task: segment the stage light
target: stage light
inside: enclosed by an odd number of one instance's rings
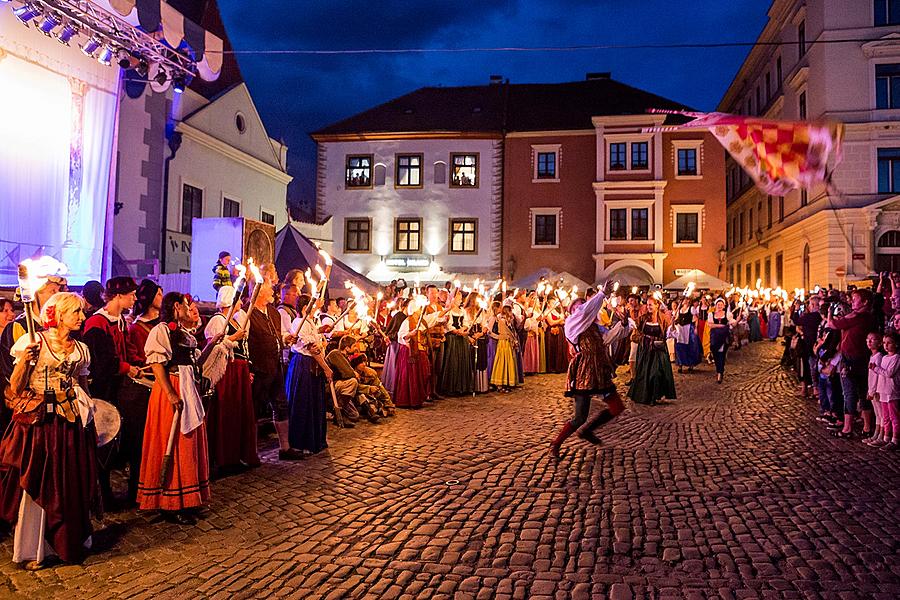
[[[183,93],[185,89],[185,81],[183,77],[176,77],[173,81],[173,91],[179,94]]]
[[[124,49],[119,49],[116,54],[119,66],[123,69],[128,69],[132,67],[132,65],[136,66],[138,62],[136,58],[132,56],[129,52]]]
[[[41,14],[41,9],[33,3],[27,3],[13,11],[17,19],[27,26],[28,22]]]
[[[62,20],[59,14],[51,13],[45,13],[42,19],[38,25],[38,29],[45,35],[50,36],[55,28],[60,24]]]
[[[97,61],[106,66],[110,65],[115,53],[114,49],[108,44],[104,45],[97,56]]]
[[[71,23],[66,23],[62,28],[57,35],[57,40],[61,43],[68,46],[70,42],[78,33],[78,28]]]
[[[91,37],[81,48],[82,51],[86,56],[93,57],[94,53],[99,49],[101,45],[101,41],[96,37]]]
[[[137,73],[142,77],[147,77],[149,70],[149,66],[146,60],[141,59],[138,64],[136,68]]]

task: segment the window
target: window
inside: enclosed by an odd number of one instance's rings
[[[452,169],[451,180],[451,187],[469,187],[473,188],[478,187],[478,154],[451,154]]]
[[[896,0],[874,0],[874,26],[883,26],[900,24],[900,3]]]
[[[736,278],[735,282],[739,287],[740,285],[741,273],[742,272],[740,264],[739,263],[735,265],[736,273]]]
[[[371,222],[369,218],[347,218],[345,223],[344,251],[347,253],[366,253],[370,252],[371,226]]]
[[[804,189],[800,189],[800,206],[803,207],[807,205],[808,203],[808,191]]]
[[[678,161],[678,175],[697,175],[697,150],[694,148],[680,148],[677,153]]]
[[[757,108],[757,109],[760,113],[762,110],[763,105],[761,101],[761,100],[760,88],[758,84],[755,90],[755,100]]]
[[[754,281],[762,279],[761,278],[761,261],[757,260],[754,265],[754,272],[755,278],[754,276]]]
[[[875,70],[876,80],[876,108],[881,109],[900,108],[900,64],[882,64],[876,66]]]
[[[699,231],[698,233],[699,215],[695,212],[689,213],[676,213],[676,235],[675,244],[695,244],[699,243]]]
[[[558,209],[551,212],[541,213],[533,212],[532,235],[533,233],[532,247],[558,247],[558,236],[559,214]]]
[[[900,148],[880,148],[878,151],[878,193],[895,193],[900,192]]]
[[[799,116],[801,120],[806,119],[807,117],[807,107],[806,92],[804,91],[799,94],[798,106],[799,110]]]
[[[609,209],[609,240],[627,240],[627,209],[621,208],[623,209]]]
[[[477,253],[477,220],[473,219],[450,219],[450,254],[463,254],[461,253],[473,254]]]
[[[648,216],[649,210],[646,208],[636,208],[631,210],[632,220],[632,227],[631,238],[635,240],[645,240],[649,239],[648,224]]]
[[[395,243],[395,252],[421,252],[421,241],[422,219],[400,218],[396,220]]]
[[[776,67],[777,89],[781,89],[783,81],[783,77],[782,60],[780,56],[776,60]]]
[[[274,214],[269,213],[265,211],[261,211],[261,221],[266,224],[275,225],[275,218]]]
[[[759,201],[757,205],[757,225],[756,229],[761,231],[763,220],[763,214],[762,201]]]
[[[749,287],[751,284],[752,270],[752,266],[750,262],[745,265],[745,281],[744,285]]]
[[[754,213],[753,208],[750,208],[748,218],[748,241],[752,240],[754,233]]]
[[[805,21],[801,21],[798,26],[798,44],[799,54],[798,59],[803,57],[806,52],[806,40]]]
[[[772,95],[771,80],[771,75],[768,71],[765,75],[765,83],[766,97],[767,101],[771,99]]]
[[[609,170],[627,170],[626,159],[626,143],[622,142],[620,143],[611,143],[609,146]]]
[[[422,161],[423,159],[421,154],[414,154],[412,155],[397,155],[396,160],[396,174],[395,187],[422,187]]]
[[[202,218],[202,212],[203,190],[188,184],[183,184],[182,207],[181,232],[188,235],[192,235],[192,218]]]
[[[631,170],[644,170],[648,168],[648,142],[635,142],[631,144]]]
[[[782,222],[784,219],[784,196],[780,196],[778,200],[779,204],[779,222]]]
[[[228,198],[223,198],[223,204],[222,217],[240,217],[240,203],[236,201],[232,200]]]
[[[739,234],[737,238],[737,244],[743,243],[744,239],[744,214],[742,211],[739,215]]]
[[[729,282],[734,283],[734,265],[732,265],[728,267],[728,278]]]
[[[446,184],[446,163],[439,161],[434,163],[434,184]]]
[[[772,264],[771,257],[765,257],[764,278],[764,286],[769,287],[774,287],[771,282],[772,270]]]
[[[556,152],[537,152],[537,164],[536,179],[556,179]]]
[[[775,261],[775,280],[773,283],[774,286],[780,286],[783,282],[783,254],[780,252],[776,254]]]
[[[802,275],[803,287],[808,289],[810,287],[810,248],[808,243],[804,247],[802,258],[802,267],[803,273]]]
[[[367,188],[371,187],[372,173],[372,155],[350,155],[346,157],[345,180],[345,188]]]
[[[770,230],[773,225],[773,198],[770,194],[767,197],[767,226]]]

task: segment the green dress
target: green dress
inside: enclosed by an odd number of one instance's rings
[[[641,336],[639,344],[635,369],[635,375],[627,395],[636,403],[647,404],[656,404],[660,398],[675,399],[676,393],[671,364],[663,330],[660,324],[646,322],[641,325]]]

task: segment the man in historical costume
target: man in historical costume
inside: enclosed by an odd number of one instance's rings
[[[431,366],[431,380],[432,400],[441,398],[437,393],[438,386],[441,376],[440,371],[443,360],[443,342],[446,323],[448,319],[447,314],[451,308],[440,301],[440,293],[436,285],[427,285],[426,290],[428,305],[424,308],[422,318],[427,329],[428,348],[427,349],[428,359]]]
[[[212,340],[202,354],[198,349],[197,338],[192,332],[198,325],[191,296],[172,291],[163,297],[159,323],[151,330],[145,346],[146,362],[151,366],[155,379],[149,403],[144,435],[139,487],[137,499],[141,510],[159,510],[166,520],[181,524],[195,524],[195,512],[210,499],[209,474],[205,413],[197,386],[206,356],[218,340]],[[169,448],[170,435],[173,442]]]
[[[380,407],[373,397],[377,394],[378,390],[366,385],[361,384],[355,371],[349,361],[349,356],[355,353],[356,339],[351,336],[343,336],[340,341],[338,349],[333,350],[326,355],[326,361],[333,371],[334,384],[345,423],[358,421],[360,415],[364,415],[371,423],[377,423]]]
[[[364,392],[374,401],[380,416],[389,417],[394,416],[396,412],[396,408],[394,405],[389,392],[383,384],[376,371],[368,365],[366,354],[361,353],[357,353],[349,356],[350,364],[356,372],[357,378],[362,386],[368,386],[368,391]]]
[[[17,526],[13,540],[13,562],[25,563],[26,570],[34,570],[45,566],[47,559],[57,555],[63,562],[79,562],[91,544],[92,527],[91,516],[100,514],[100,496],[97,483],[96,432],[93,421],[95,404],[86,391],[90,354],[86,344],[73,339],[72,332],[79,330],[84,320],[83,299],[74,293],[58,293],[46,300],[37,322],[47,328],[37,332],[34,344],[26,334],[18,339],[10,351],[15,360],[8,390],[8,398],[13,409],[13,418],[0,443],[0,518]]]
[[[587,301],[575,300],[564,326],[565,338],[576,348],[576,354],[569,364],[566,395],[574,398],[574,409],[573,418],[565,424],[550,446],[550,454],[557,458],[563,441],[580,428],[579,437],[593,444],[599,444],[600,440],[594,433],[595,429],[608,422],[625,410],[624,404],[613,383],[614,369],[609,356],[603,333],[596,323],[597,316],[605,297],[604,292],[598,292]],[[608,407],[587,421],[593,395],[602,395]],[[623,335],[628,332],[620,326],[614,335]]]
[[[250,316],[248,341],[253,379],[252,384],[252,395],[256,406],[269,406],[279,442],[279,459],[287,461],[300,460],[304,457],[302,451],[291,447],[289,439],[289,415],[285,385],[284,349],[287,342],[293,343],[297,337],[291,333],[291,320],[285,328],[283,321],[284,315],[273,306],[274,298],[273,287],[267,283],[263,283]],[[297,311],[292,309],[296,321]],[[290,287],[297,288],[292,284],[286,284]],[[282,306],[286,309],[292,307]]]
[[[128,362],[128,328],[122,312],[132,308],[136,300],[136,291],[137,285],[131,277],[113,277],[107,281],[104,293],[105,305],[85,321],[84,332],[82,338],[90,350],[92,359],[90,369],[91,380],[90,391],[92,397],[102,399],[119,408],[119,394],[127,378],[137,378],[140,374],[140,368]],[[114,457],[108,457],[107,464],[101,465],[100,480],[104,503],[111,508],[116,504],[110,484],[110,471]]]
[[[25,310],[14,321],[5,327],[0,335],[0,395],[4,392],[7,386],[14,367],[14,360],[10,352],[17,340],[27,333],[27,323]],[[32,315],[35,329],[40,332],[43,328],[41,325],[39,316],[42,308],[55,293],[67,290],[67,279],[60,276],[51,276],[44,281],[34,294],[33,308]],[[0,402],[0,432],[4,431],[11,417],[11,413],[5,402]]]

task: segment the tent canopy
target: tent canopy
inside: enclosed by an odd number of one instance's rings
[[[557,272],[547,267],[544,267],[528,275],[520,278],[511,283],[510,287],[514,288],[535,289],[542,279],[558,287],[570,288],[576,285],[580,291],[586,290],[591,285],[566,271],[561,272]]]
[[[670,290],[682,290],[686,288],[690,282],[694,283],[696,289],[711,290],[722,290],[730,288],[730,284],[699,269],[693,269],[693,270],[665,285],[663,289]]]
[[[292,269],[314,269],[316,264],[322,262],[318,253],[320,249],[290,223],[276,233],[275,246],[275,263],[279,274],[283,275]],[[344,282],[348,280],[352,282],[365,292],[371,294],[376,294],[380,286],[351,268],[338,259],[334,258],[331,276],[329,282],[329,290],[336,292],[345,293]]]

